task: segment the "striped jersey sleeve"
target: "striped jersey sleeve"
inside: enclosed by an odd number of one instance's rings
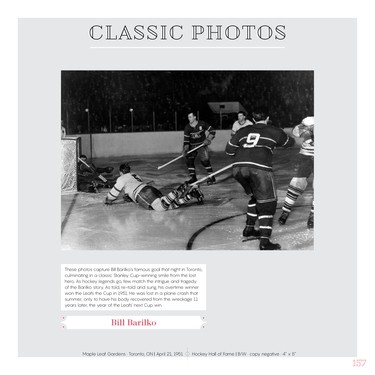
[[[115,201],[120,193],[123,189],[125,185],[126,182],[123,176],[125,175],[121,175],[117,180],[116,183],[107,195],[107,199],[111,201]]]

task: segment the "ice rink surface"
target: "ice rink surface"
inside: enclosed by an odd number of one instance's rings
[[[144,209],[131,202],[125,203],[120,195],[117,203],[107,206],[102,204],[109,189],[94,193],[62,194],[61,199],[61,250],[186,250],[190,251],[205,250],[258,250],[259,240],[242,241],[242,232],[245,226],[248,197],[239,183],[231,177],[231,169],[217,177],[217,184],[210,186],[203,182],[201,189],[205,197],[205,205],[197,205],[195,198],[187,205],[175,210],[160,212]],[[300,149],[294,148],[286,150],[274,150],[274,168],[278,197],[278,204],[271,241],[280,243],[282,250],[313,250],[314,230],[308,229],[306,224],[312,202],[312,176],[304,194],[300,196],[284,227],[277,222],[290,180],[293,176],[293,161]],[[130,162],[133,172],[139,175],[147,182],[151,180],[153,185],[166,194],[188,179],[187,169],[182,159],[160,170],[156,168],[178,155],[172,154],[155,156],[135,157],[128,156],[121,159],[94,159],[95,166],[114,166],[113,175],[103,175],[108,178],[115,178],[118,173],[118,167],[121,162]],[[231,163],[231,159],[223,153],[211,153],[211,163],[215,171]],[[205,177],[205,171],[196,158],[197,178]]]

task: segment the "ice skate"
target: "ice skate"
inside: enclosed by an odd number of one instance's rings
[[[246,240],[250,238],[259,238],[260,236],[260,231],[255,229],[254,226],[246,225],[246,226],[243,231],[243,236],[245,241]]]
[[[286,222],[288,218],[289,214],[288,212],[283,210],[281,215],[278,220],[279,224],[281,225],[285,225]]]
[[[204,204],[204,196],[202,192],[199,187],[200,186],[193,186],[189,193],[192,197],[197,199],[197,204],[200,205]]]
[[[188,182],[185,182],[179,186],[176,190],[177,194],[178,194],[178,198],[182,198],[186,196],[186,195],[189,191],[189,187]]]
[[[280,250],[281,248],[280,244],[270,242],[270,240],[268,239],[261,239],[259,249],[262,250]]]
[[[309,229],[313,229],[314,227],[314,213],[312,212],[311,211],[307,222],[307,226]]]
[[[207,180],[207,185],[211,185],[216,184],[216,180],[214,176],[212,177]]]
[[[92,179],[91,185],[89,187],[88,191],[91,193],[99,193],[98,188],[98,184],[93,180]]]

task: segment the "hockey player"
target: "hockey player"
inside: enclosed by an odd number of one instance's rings
[[[189,192],[188,184],[184,183],[176,189],[164,196],[158,189],[144,182],[141,177],[131,172],[130,164],[126,163],[119,166],[120,175],[111,191],[108,193],[104,203],[107,204],[112,204],[118,197],[122,190],[124,193],[124,199],[126,200],[130,199],[144,208],[159,211],[164,211],[177,208],[189,202],[192,198],[196,198],[199,203],[203,202],[203,195],[198,187],[194,188]]]
[[[243,231],[243,236],[260,238],[259,250],[277,250],[282,248],[279,244],[270,242],[274,216],[277,204],[277,198],[272,166],[273,149],[278,146],[286,148],[292,146],[295,140],[287,135],[284,131],[279,128],[267,125],[269,118],[267,109],[263,108],[256,108],[253,113],[254,125],[245,127],[239,130],[226,145],[226,153],[234,157],[233,168],[233,176],[243,187],[247,195],[251,196],[247,208],[247,216],[245,229]],[[259,230],[255,230],[255,224],[257,219],[259,219]]]
[[[209,158],[207,146],[210,145],[215,136],[215,130],[205,122],[200,120],[197,120],[194,112],[190,112],[188,115],[189,124],[187,124],[184,130],[184,134],[183,153],[185,156],[190,178],[188,182],[190,184],[197,181],[194,159],[199,154],[202,165],[204,166],[208,174],[214,173]],[[207,184],[210,185],[216,183],[215,176],[207,180]],[[203,147],[189,154],[187,152],[203,144]],[[206,131],[208,134],[206,137]]]
[[[282,209],[282,213],[278,220],[281,225],[285,225],[289,215],[297,199],[305,190],[308,184],[307,179],[314,171],[314,116],[304,118],[300,124],[294,127],[292,133],[295,137],[299,137],[303,138],[303,142],[295,164],[294,175],[289,185],[286,197]],[[314,227],[314,202],[313,200],[310,213],[308,218],[307,225],[310,229]]]
[[[246,115],[243,111],[239,111],[241,112],[238,112],[238,120],[234,122],[233,127],[232,125],[231,137],[232,137],[236,134],[238,130],[244,127],[251,125],[253,125],[253,123],[247,119],[246,120]]]

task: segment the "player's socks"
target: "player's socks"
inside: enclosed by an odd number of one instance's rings
[[[177,190],[175,190],[171,191],[171,192],[167,194],[166,199],[167,197],[167,201],[171,202],[175,200],[177,198],[178,194]]]
[[[246,237],[254,237],[259,238],[260,236],[260,231],[255,229],[255,224],[258,217],[258,213],[256,205],[256,201],[254,197],[251,197],[251,198],[248,203],[246,219],[246,226],[243,231],[243,236]]]
[[[289,214],[289,212],[288,212],[283,209],[282,213],[278,220],[278,221],[280,225],[285,225],[286,222],[288,218]]]
[[[280,250],[281,248],[280,244],[276,243],[272,243],[267,236],[266,238],[262,237],[261,237],[259,248],[261,250]]]
[[[206,166],[205,167],[207,174],[212,174],[213,172],[212,166],[210,164]]]
[[[164,196],[161,198],[163,207],[166,209],[169,209],[172,203],[173,202],[175,201],[178,195],[178,194],[177,190],[173,190],[165,196]]]
[[[286,197],[282,208],[284,212],[290,213],[297,199],[304,191],[304,189],[297,187],[293,185],[289,185]]]
[[[187,181],[186,182],[187,184],[191,184],[197,181],[197,178],[195,174],[193,175],[192,175],[190,179]]]
[[[268,243],[270,236],[271,238],[272,231],[273,219],[273,215],[260,215],[258,216],[259,222],[259,227],[261,240],[260,245]]]
[[[258,213],[256,205],[256,201],[253,197],[248,201],[246,220],[246,225],[249,226],[247,225],[254,227],[255,225],[255,223],[258,217]]]
[[[188,166],[189,176],[190,178],[189,183],[193,183],[193,182],[197,181],[196,172],[196,170],[194,166],[190,166],[189,168]]]
[[[188,203],[192,198],[193,197],[189,194],[186,194],[184,197],[178,198],[173,202],[175,202],[180,206]]]

